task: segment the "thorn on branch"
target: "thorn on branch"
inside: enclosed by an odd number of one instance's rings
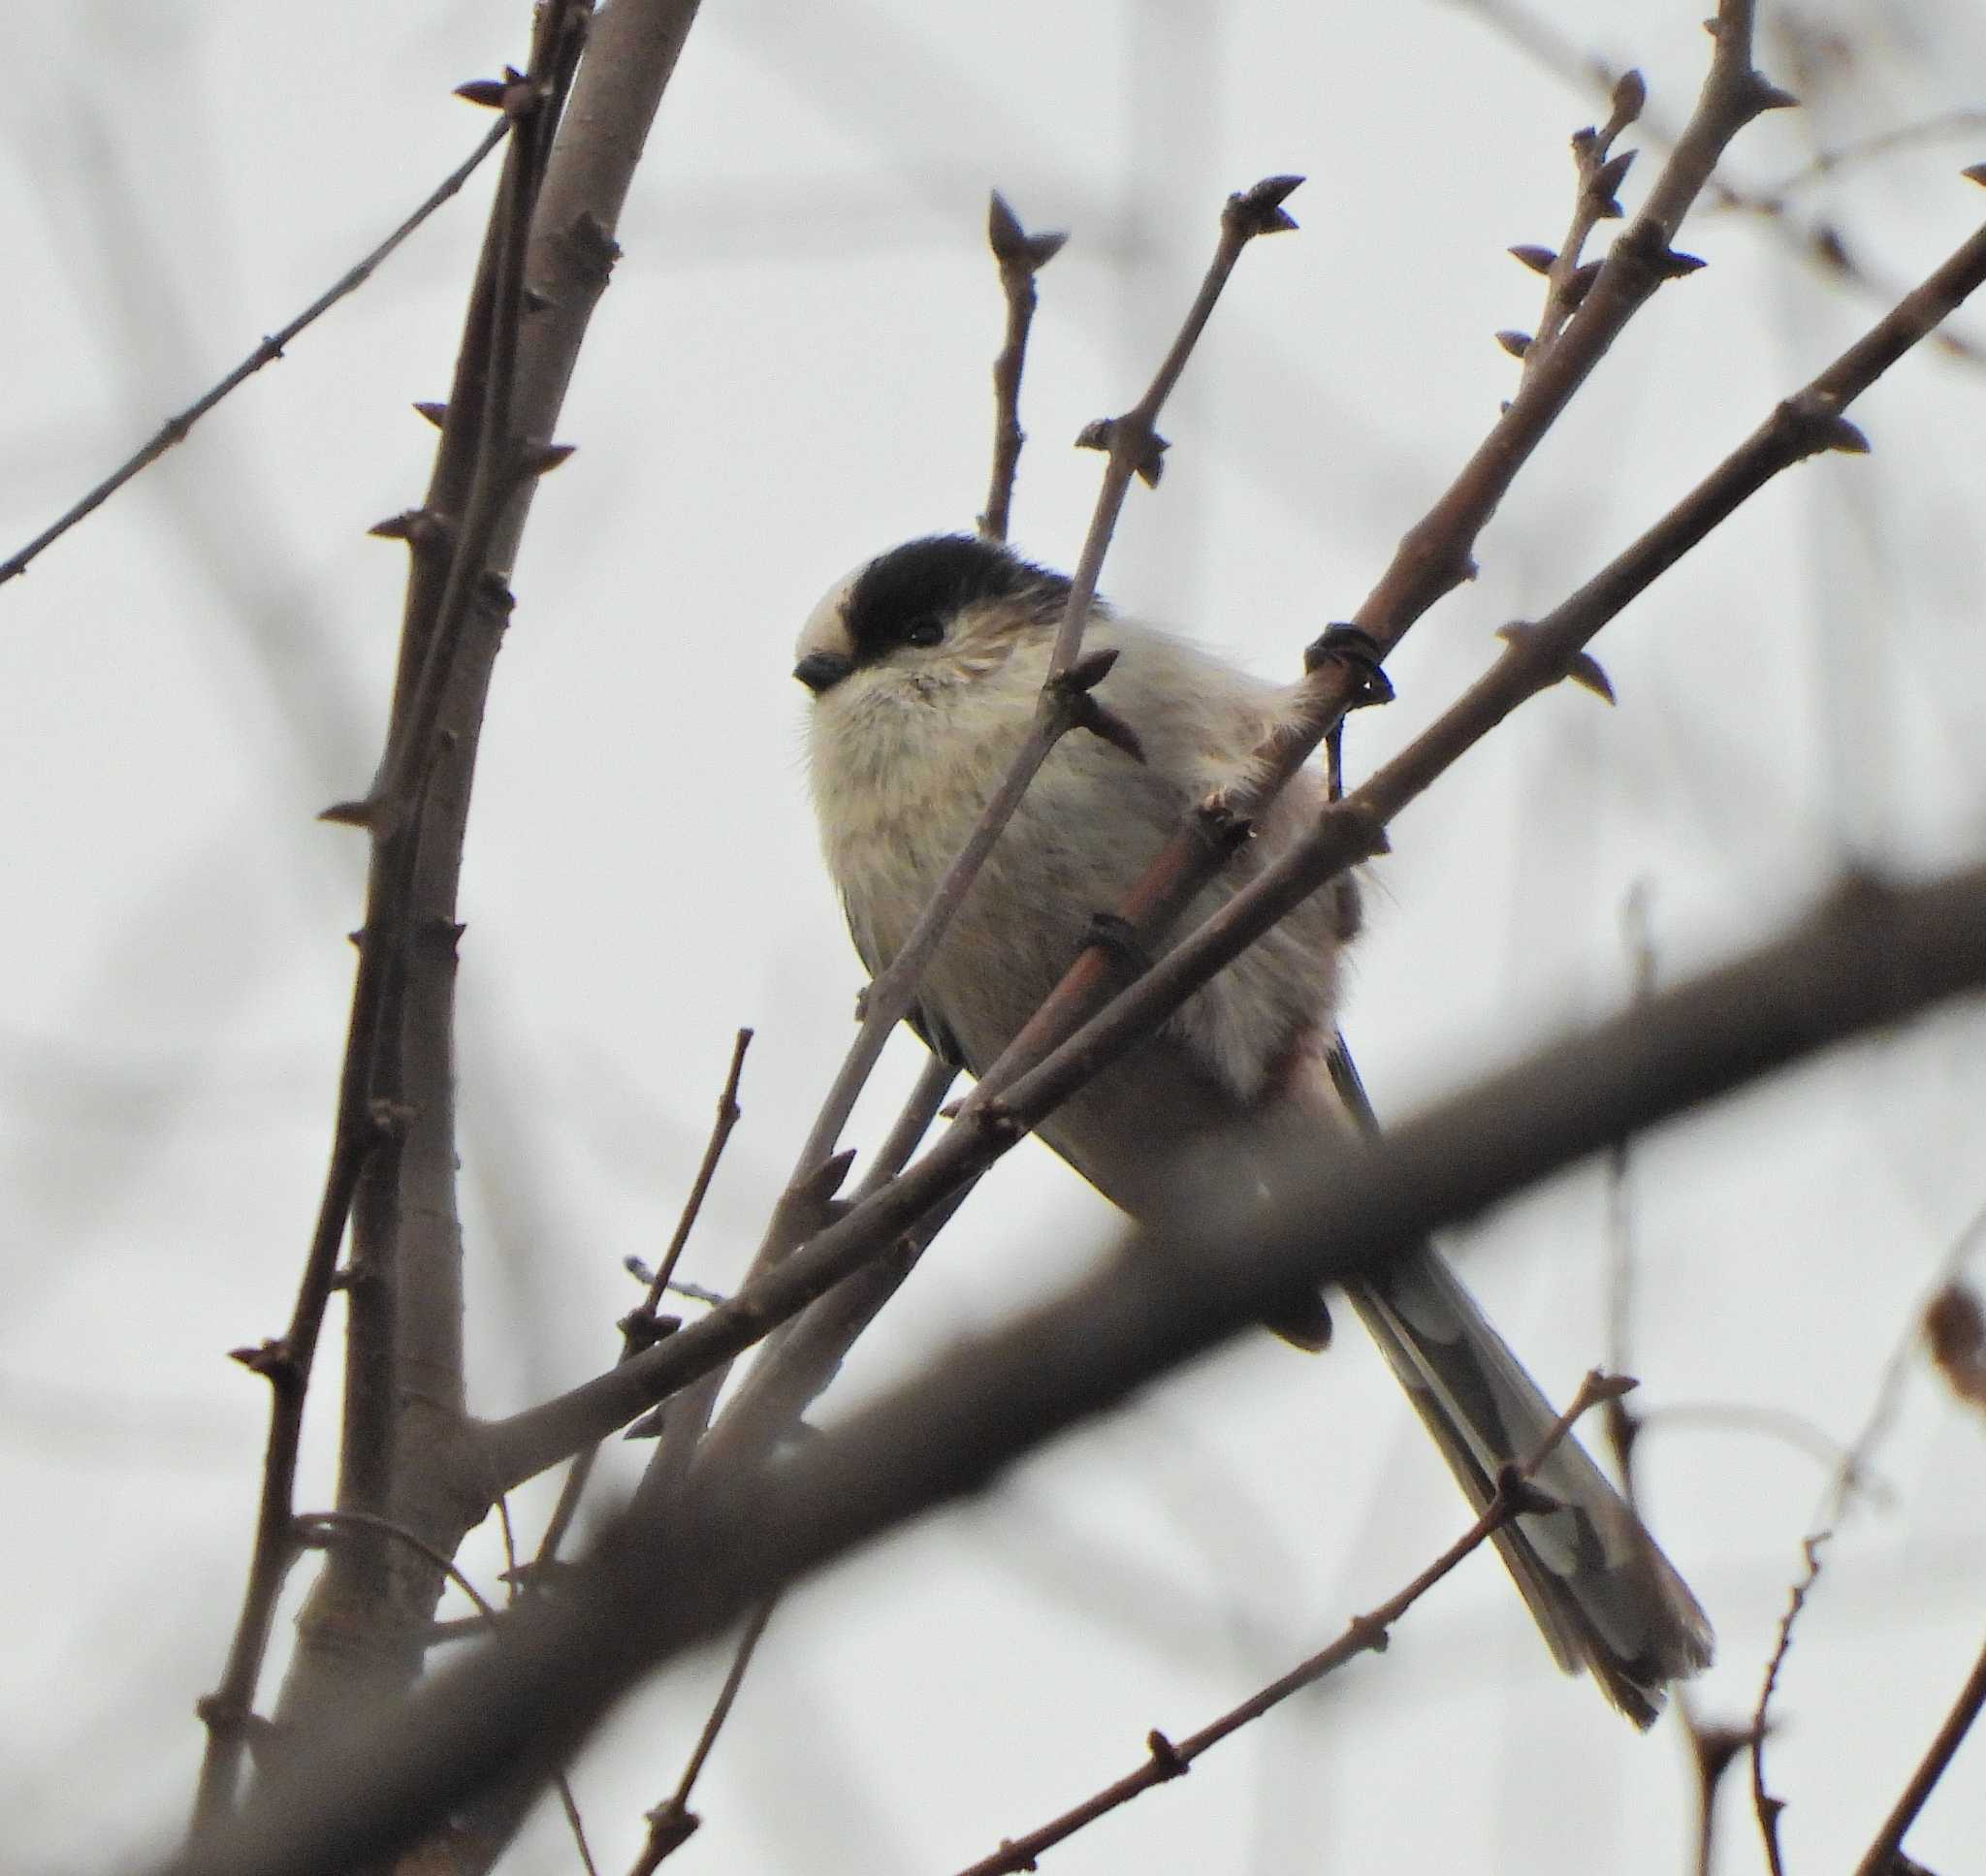
[[[1960,172],[1962,177],[1982,186],[1986,186],[1986,162],[1970,166]]]
[[[1781,422],[1793,429],[1802,456],[1831,451],[1848,454],[1869,454],[1871,446],[1865,432],[1842,415],[1837,398],[1809,390],[1781,402],[1777,413]]]
[[[368,799],[355,799],[334,804],[321,811],[316,817],[319,821],[369,830],[376,826],[380,818],[377,805]]]
[[[640,1867],[652,1869],[688,1842],[700,1827],[701,1817],[671,1798],[667,1803],[645,1814],[645,1821],[651,1826],[649,1838],[643,1852]]]
[[[503,576],[494,570],[485,570],[474,583],[474,597],[477,608],[485,617],[506,620],[515,609],[516,598]]]
[[[1555,251],[1543,245],[1525,243],[1511,246],[1507,251],[1528,269],[1541,275],[1548,274],[1557,258]]]
[[[1757,72],[1753,71],[1746,74],[1743,80],[1740,107],[1747,116],[1753,116],[1777,110],[1798,108],[1800,101],[1795,95],[1774,84]]]
[[[508,89],[507,82],[497,79],[477,79],[464,82],[453,88],[453,95],[480,108],[503,110]]]
[[[549,443],[528,445],[520,454],[518,468],[521,474],[530,477],[538,477],[549,473],[563,464],[575,452],[576,446]]]
[[[263,1377],[279,1386],[292,1386],[302,1379],[301,1371],[287,1338],[269,1338],[252,1347],[238,1348],[228,1351],[228,1358],[240,1364],[250,1372]]]
[[[816,1207],[824,1206],[835,1196],[844,1183],[856,1157],[856,1151],[851,1148],[840,1151],[821,1162],[801,1184],[800,1194],[803,1201]]]
[[[1134,464],[1136,473],[1150,488],[1157,487],[1163,472],[1163,454],[1169,446],[1168,440],[1145,425],[1142,435],[1137,439],[1137,459]],[[1111,453],[1117,449],[1120,435],[1126,429],[1125,420],[1120,417],[1093,420],[1076,437],[1076,447]]]
[[[629,1353],[640,1352],[654,1346],[682,1327],[682,1319],[674,1316],[653,1316],[645,1309],[637,1309],[621,1318],[616,1324],[625,1339]]]
[[[1245,240],[1261,236],[1295,230],[1298,225],[1280,206],[1305,179],[1297,175],[1277,175],[1263,179],[1245,191],[1231,195],[1222,214],[1223,230]]]
[[[459,955],[460,942],[467,929],[465,923],[432,917],[417,923],[413,931],[410,948],[413,955],[432,961],[453,962]]]
[[[413,404],[413,409],[437,429],[444,428],[448,407],[446,401],[416,400]]]
[[[1567,314],[1578,308],[1600,274],[1605,262],[1594,260],[1582,264],[1566,280],[1561,302]]]
[[[1529,350],[1533,342],[1532,335],[1517,330],[1501,330],[1492,334],[1502,349],[1515,358],[1522,360]]]
[[[1072,727],[1092,733],[1141,766],[1147,758],[1140,740],[1129,722],[1086,690],[1073,697],[1069,705]]]
[[[659,1439],[666,1428],[669,1404],[665,1402],[629,1425],[622,1436],[626,1442]]]
[[[582,210],[562,236],[560,243],[579,278],[590,287],[603,288],[622,250],[605,226],[591,210]]]
[[[1098,648],[1087,652],[1056,681],[1058,688],[1068,694],[1086,693],[1094,689],[1115,665],[1119,655],[1118,648]]]
[[[403,541],[417,551],[447,541],[449,530],[446,519],[433,511],[424,508],[412,508],[376,523],[367,530],[368,537]]]
[[[1390,1629],[1383,1620],[1369,1613],[1361,1613],[1351,1618],[1347,1625],[1348,1638],[1359,1650],[1383,1655],[1390,1647]]]
[[[1639,152],[1628,150],[1612,157],[1597,168],[1586,187],[1599,206],[1598,211],[1603,218],[1618,218],[1622,213],[1619,205],[1614,199]]]
[[[1576,649],[1564,655],[1554,675],[1554,681],[1570,681],[1589,690],[1611,705],[1618,701],[1613,687],[1602,666],[1589,652]],[[1519,652],[1527,651],[1537,643],[1537,626],[1531,621],[1514,621],[1498,629],[1496,636]]]

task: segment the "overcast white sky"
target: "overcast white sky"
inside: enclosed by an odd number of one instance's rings
[[[1229,190],[1267,173],[1310,176],[1297,234],[1247,256],[1165,428],[1174,445],[1157,493],[1135,493],[1104,583],[1129,604],[1275,674],[1344,615],[1490,419],[1517,370],[1490,334],[1529,324],[1536,283],[1502,252],[1555,241],[1570,200],[1565,139],[1593,106],[1459,6],[1291,9],[1267,1],[837,8],[711,0],[689,42],[623,230],[561,438],[580,454],[541,493],[496,684],[464,887],[464,1146],[475,1406],[504,1413],[602,1365],[632,1291],[619,1260],[665,1239],[704,1135],[734,1028],[756,1029],[745,1120],[690,1252],[689,1275],[727,1286],[849,1033],[859,981],[817,858],[788,671],[794,631],[844,569],[908,534],[970,524],[981,499],[1000,305],[981,241],[985,190],[1001,185],[1029,224],[1074,232],[1042,281],[1016,542],[1066,564],[1085,526],[1100,460],[1067,446],[1140,387],[1197,278]],[[218,1670],[247,1550],[264,1395],[223,1351],[274,1332],[287,1313],[328,1140],[364,855],[358,836],[312,822],[369,776],[382,723],[404,556],[362,537],[410,503],[433,433],[406,408],[442,395],[488,182],[0,600],[0,1854],[13,1868],[99,1869],[177,1828],[200,1734],[190,1712]],[[1645,881],[1665,973],[1728,953],[1808,903],[1845,853],[1915,871],[1976,858],[1986,845],[1986,371],[1924,353],[1859,410],[1867,460],[1830,457],[1765,493],[1607,632],[1618,709],[1579,692],[1528,706],[1396,828],[1374,878],[1346,1024],[1384,1114],[1617,1004],[1628,980],[1620,907]],[[1134,1764],[1146,1730],[1190,1731],[1389,1593],[1462,1526],[1462,1509],[1378,1361],[1357,1336],[1308,1361],[1264,1338],[1028,1466],[992,1498],[883,1548],[795,1601],[776,1623],[701,1790],[683,1870],[944,1871],[983,1854]],[[448,88],[523,56],[523,7],[347,0],[336,9],[89,0],[13,20],[0,238],[10,269],[0,552],[37,527],[383,234],[460,157],[485,121]],[[1552,1668],[1501,1569],[1484,1557],[1416,1612],[1385,1660],[1361,1665],[1054,1856],[1065,1876],[1404,1866],[1639,1873],[1682,1867],[1690,1788],[1672,1729],[1643,1741]],[[1986,1036],[1975,1007],[1784,1078],[1653,1140],[1638,1161],[1633,1362],[1650,1407],[1736,1401],[1808,1415],[1845,1438],[1927,1281],[1986,1193]],[[1618,348],[1482,544],[1483,578],[1428,618],[1391,665],[1401,700],[1352,732],[1362,769],[1404,742],[1480,671],[1510,618],[1538,612],[1615,552],[1874,316],[1756,220],[1693,223],[1682,243],[1711,265],[1661,296]],[[1872,1834],[1986,1634],[1986,1445],[1920,1373],[1880,1458],[1890,1492],[1829,1554],[1773,1746],[1791,1866],[1840,1867]],[[1650,1437],[1650,1508],[1719,1627],[1705,1708],[1746,1714],[1825,1470],[1782,1444],[1702,1423]],[[1058,1283],[1109,1237],[1112,1215],[1033,1148],[1015,1153],[919,1274],[847,1377],[853,1395]],[[1796,69],[1770,32],[1765,63],[1813,107],[1742,142],[1736,174],[1764,184],[1818,149],[1982,102],[1986,19],[1954,0],[1807,7],[1854,56]],[[1605,1188],[1587,1169],[1486,1221],[1459,1249],[1500,1321],[1555,1391],[1604,1353]],[[1886,279],[1921,274],[1986,208],[1957,172],[1983,135],[1909,148],[1800,193]],[[604,1868],[673,1782],[718,1670],[714,1661],[634,1701],[574,1773]],[[1591,48],[1643,66],[1652,116],[1675,124],[1701,76],[1700,4],[1556,5]],[[1911,1840],[1931,1868],[1968,1867],[1986,1830],[1975,1741]],[[328,1501],[335,1363],[313,1398],[306,1503]],[[849,1139],[872,1143],[917,1065],[906,1040]],[[555,1815],[528,1834],[521,1871],[572,1866]],[[1756,1834],[1735,1803],[1727,1870],[1756,1867]]]

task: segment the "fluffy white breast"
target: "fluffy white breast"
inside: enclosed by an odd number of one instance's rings
[[[1082,732],[1064,738],[1029,791],[926,975],[922,1000],[980,1066],[993,1057],[1075,957],[1091,915],[1114,907],[1190,806],[1240,774],[1281,702],[1281,690],[1134,620],[1099,620],[1086,642],[1121,652],[1098,695],[1131,723],[1146,750],[1145,764]],[[816,698],[810,712],[810,774],[827,862],[843,897],[858,950],[873,970],[892,957],[1009,765],[1030,725],[1051,648],[1047,632],[1022,635],[993,660],[963,632],[921,659],[891,655],[857,667]],[[1168,1028],[1243,1100],[1252,1099],[1297,1033],[1329,1015],[1335,985],[1335,935],[1328,907],[1307,906],[1192,1000]],[[842,582],[815,610],[800,637],[800,653],[850,653]],[[1187,917],[1196,925],[1283,843],[1287,821],[1279,815]]]

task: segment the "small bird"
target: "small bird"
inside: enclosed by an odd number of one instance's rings
[[[1071,582],[982,538],[953,534],[913,540],[865,563],[821,599],[800,634],[794,676],[810,690],[809,773],[826,858],[862,963],[873,974],[895,956],[1029,730]],[[1097,695],[1131,736],[1066,735],[1052,751],[987,860],[923,974],[910,1022],[928,1047],[961,1069],[982,1073],[1015,1035],[1187,812],[1211,793],[1240,783],[1292,693],[1098,601],[1084,646],[1118,653]],[[1159,1031],[1042,1121],[1040,1136],[1132,1216],[1152,1212],[1202,1139],[1327,1140],[1351,1126],[1331,1071],[1347,1072],[1335,1025],[1341,951],[1357,928],[1356,894],[1345,882],[1312,896],[1193,996]],[[1567,1438],[1534,1479],[1560,1509],[1522,1514],[1495,1536],[1504,1559],[1562,1669],[1590,1669],[1609,1701],[1644,1728],[1661,1711],[1666,1682],[1697,1672],[1713,1658],[1712,1628],[1687,1586],[1589,1455]],[[1489,1504],[1501,1468],[1533,1455],[1557,1415],[1437,1251],[1423,1245],[1347,1290],[1473,1506]],[[1281,791],[1246,844],[1191,906],[1173,936],[1192,930],[1284,851],[1326,802],[1324,778],[1306,769]],[[1329,1338],[1323,1299],[1279,1314],[1268,1326],[1306,1349]]]

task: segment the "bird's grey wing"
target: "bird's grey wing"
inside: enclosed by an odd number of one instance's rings
[[[915,1002],[906,1013],[904,1022],[931,1053],[955,1069],[966,1069],[970,1066],[959,1041],[946,1025],[922,1002]],[[881,967],[873,938],[845,894],[842,901],[846,920],[856,951],[865,972],[873,980]]]
[[[1152,1217],[1162,1202],[1174,1212],[1192,1199],[1181,1179],[1232,1177],[1232,1163],[1200,1151],[1209,1136],[1247,1118],[1232,1093],[1204,1070],[1187,1047],[1164,1033],[1141,1045],[1088,1083],[1043,1121],[1037,1130],[1055,1151],[1117,1205],[1135,1217]],[[1307,1287],[1263,1318],[1266,1326],[1302,1349],[1321,1351],[1330,1340],[1331,1320],[1323,1293]]]

